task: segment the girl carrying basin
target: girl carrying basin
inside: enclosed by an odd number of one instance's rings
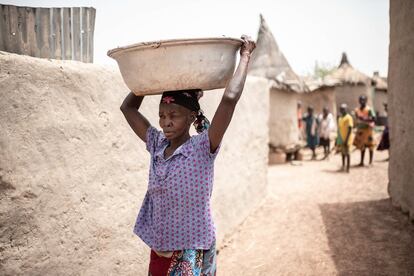
[[[231,119],[237,103],[242,93],[246,78],[250,57],[255,47],[255,43],[247,36],[242,36],[243,43],[240,50],[240,61],[234,74],[226,87],[221,101],[210,124],[203,114],[198,101],[202,94],[202,90],[168,91],[163,93],[159,106],[159,123],[161,130],[156,130],[139,111],[142,102],[144,97],[129,93],[121,105],[121,110],[132,129],[142,141],[146,143],[146,148],[150,154],[151,158],[148,188],[135,224],[134,231],[151,249],[149,269],[149,275],[155,276],[162,275],[216,275],[215,226],[211,216],[210,201],[213,185],[214,161],[219,151],[220,145]],[[193,123],[199,135],[190,136],[189,131]]]

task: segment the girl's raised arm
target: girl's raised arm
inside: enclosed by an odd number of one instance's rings
[[[147,131],[150,126],[149,122],[138,110],[143,100],[144,96],[137,96],[131,92],[130,92],[124,100],[120,108],[130,126],[137,135],[142,141],[146,142],[146,135]]]
[[[243,35],[241,38],[244,42],[240,50],[240,61],[235,73],[225,89],[222,99],[217,109],[213,118],[208,132],[210,143],[210,150],[212,153],[216,151],[232,118],[235,107],[242,93],[246,79],[249,60],[252,53],[255,47],[255,42],[251,40],[251,38]]]

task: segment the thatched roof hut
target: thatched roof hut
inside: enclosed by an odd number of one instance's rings
[[[369,105],[373,106],[372,97],[373,91],[371,85],[371,78],[354,68],[350,63],[346,54],[347,53],[343,53],[338,68],[324,78],[324,82],[329,83],[336,83],[334,87],[336,102],[337,110],[339,110],[340,104],[345,103],[349,106],[350,109],[356,108],[359,104],[358,105],[358,100],[359,96],[363,95],[367,96]]]
[[[267,78],[271,83],[269,94],[270,94],[269,140],[271,152],[278,150],[288,152],[297,150],[299,147],[299,132],[297,118],[297,94],[308,89],[303,80],[293,71],[285,57],[279,48],[274,37],[262,15],[260,17],[261,22],[258,34],[257,45],[256,49],[253,53],[249,69],[249,75]]]
[[[306,91],[307,88],[304,82],[292,69],[284,55],[280,49],[263,16],[259,15],[261,21],[257,41],[257,46],[254,52],[253,52],[251,61],[249,65],[249,74],[251,75],[263,77],[275,81],[275,85],[281,89],[299,92]]]
[[[330,82],[337,82],[340,84],[363,85],[367,85],[370,83],[370,79],[368,76],[354,68],[350,63],[346,54],[345,51],[342,55],[340,63],[337,69],[330,74],[325,77],[325,81]]]
[[[325,80],[321,78],[316,79],[309,77],[304,78],[305,83],[309,90],[309,91],[304,93],[300,93],[298,96],[302,103],[303,107],[311,106],[314,108],[315,112],[319,114],[322,113],[323,108],[327,107],[332,114],[336,117],[337,113],[335,91],[335,86],[339,85],[339,81],[329,80]]]

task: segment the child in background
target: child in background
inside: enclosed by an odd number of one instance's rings
[[[317,118],[314,114],[314,108],[311,106],[309,106],[307,111],[308,111],[307,115],[303,119],[305,122],[307,145],[311,150],[312,151],[312,155],[311,160],[316,160],[316,146],[317,146],[319,142],[318,135],[319,122]]]
[[[346,104],[341,104],[340,109],[340,116],[338,120],[338,131],[337,144],[340,148],[342,156],[342,164],[341,171],[346,171],[348,174],[350,170],[350,148],[353,142],[352,130],[353,126],[353,121],[352,116],[348,112],[348,108]]]
[[[362,94],[359,98],[360,107],[355,109],[356,123],[357,132],[354,140],[354,144],[361,152],[361,158],[359,166],[364,166],[364,159],[366,148],[368,148],[369,152],[369,165],[372,165],[375,145],[374,136],[373,130],[375,125],[375,114],[372,108],[367,105],[367,97]]]
[[[255,43],[247,36],[242,36],[243,44],[240,51],[240,62],[234,75],[226,87],[221,101],[210,124],[201,111],[198,101],[201,90],[172,91],[163,93],[159,107],[159,124],[163,131],[156,130],[138,110],[144,97],[129,93],[122,104],[121,109],[130,126],[140,139],[146,143],[146,147],[151,156],[151,160],[148,189],[136,221],[134,231],[151,249],[149,269],[149,275],[155,276],[176,275],[216,275],[215,227],[211,216],[210,201],[213,185],[214,161],[219,149],[220,144],[230,122],[237,103],[242,93],[247,74],[247,69],[251,54],[255,47]],[[190,136],[189,131],[191,124],[195,125],[198,135]]]
[[[334,132],[336,128],[335,123],[335,121],[332,114],[327,107],[323,107],[323,113],[320,115],[319,120],[320,124],[319,133],[319,138],[320,140],[319,145],[323,146],[324,151],[324,155],[323,159],[325,159],[329,156],[330,150],[330,135],[333,130]]]

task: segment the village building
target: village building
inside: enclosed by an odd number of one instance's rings
[[[307,90],[305,83],[292,69],[278,45],[263,16],[260,16],[261,22],[258,34],[257,42],[257,46],[252,56],[251,62],[249,66],[249,75],[261,77],[268,79],[269,83],[270,110],[269,115],[269,163],[278,163],[285,162],[286,156],[299,150],[300,146],[297,109],[298,94]]]
[[[308,91],[298,94],[298,98],[302,103],[303,107],[312,106],[316,114],[322,114],[323,108],[327,108],[333,115],[335,119],[337,115],[336,101],[335,90],[335,86],[340,82],[336,81],[326,81],[320,78],[319,79],[309,78],[304,78],[305,82],[307,87],[308,87]]]
[[[380,77],[379,72],[374,72],[372,79],[352,67],[349,62],[346,54],[343,53],[340,65],[330,74],[323,78],[305,78],[305,82],[310,92],[303,93],[298,96],[304,106],[313,106],[316,113],[321,113],[323,108],[327,107],[336,118],[341,103],[346,103],[351,110],[355,108],[359,105],[358,100],[359,96],[363,95],[367,96],[369,105],[374,109],[378,118],[378,124],[383,125],[386,121],[386,113],[384,104],[387,103],[387,82],[386,78]]]
[[[386,112],[384,104],[388,104],[388,87],[386,78],[380,77],[379,72],[375,71],[373,75],[372,80],[372,84],[374,88],[373,101],[373,106],[377,116],[379,120],[380,121],[387,117],[387,112]]]
[[[373,106],[372,100],[374,91],[371,85],[371,80],[368,76],[354,68],[350,63],[345,52],[342,55],[341,61],[338,68],[324,78],[324,82],[331,83],[335,83],[334,89],[335,93],[336,105],[336,110],[339,110],[339,106],[343,103],[347,104],[350,110],[356,109],[359,105],[358,99],[362,95],[366,96],[368,100],[368,105]]]

